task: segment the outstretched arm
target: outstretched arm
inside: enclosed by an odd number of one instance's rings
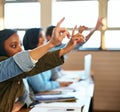
[[[103,18],[102,16],[102,18],[98,18],[97,22],[94,28],[90,31],[88,35],[84,37],[84,40],[81,44],[81,42],[73,49],[76,50],[80,48],[78,47],[80,47],[89,40],[92,35],[93,35],[95,31],[99,29],[103,24],[102,22]],[[79,33],[82,34],[83,32],[84,31],[88,29],[88,27],[84,26],[79,26],[78,31],[78,35]]]
[[[90,32],[86,37],[86,41],[88,41],[91,36],[92,36],[94,32],[100,28],[103,24],[102,22],[103,18],[102,16],[102,18],[98,18],[96,25]]]
[[[103,18],[102,16],[102,18],[98,18],[97,22],[95,26],[86,37],[85,36],[86,41],[92,36],[94,32],[100,28],[103,24],[102,22]],[[82,33],[83,31],[88,29],[88,27],[84,26],[80,26],[78,30],[79,33]]]

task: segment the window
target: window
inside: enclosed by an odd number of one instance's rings
[[[105,34],[105,48],[108,50],[120,50],[120,31],[115,31],[111,30],[113,31],[106,31]]]
[[[24,34],[24,31],[28,28],[35,27],[39,27],[40,25],[40,3],[38,2],[18,2],[14,1],[16,2],[12,1],[14,2],[6,2],[5,5],[5,28],[10,28],[17,29],[21,39],[21,41]]]
[[[108,3],[108,19],[107,17],[108,21],[108,30],[106,30],[105,35],[105,49],[110,50],[120,50],[120,15],[118,11],[120,10],[120,6],[119,8],[120,4],[120,1],[118,0],[109,0]]]
[[[98,50],[100,47],[100,43],[101,45],[100,41],[101,43],[100,32],[98,31],[96,31],[88,41],[88,42],[83,45],[83,46],[78,49],[83,50]],[[88,31],[86,34],[89,33]]]
[[[119,12],[120,8],[120,1],[118,0],[109,0],[108,5],[108,27],[120,27],[120,16]]]
[[[64,23],[63,23],[66,27],[71,28],[75,26],[73,25],[80,25],[82,24],[87,26],[94,27],[95,22],[98,17],[98,1],[69,1],[65,2],[66,1],[62,2],[53,2],[52,15],[52,24],[56,24],[59,19],[63,17],[67,18],[66,19]],[[90,14],[92,15],[89,15]]]
[[[79,49],[84,50],[120,50],[120,37],[119,39],[120,33],[120,16],[119,12],[120,8],[120,0],[51,0],[52,4],[52,13],[51,11],[52,16],[50,16],[51,24],[56,25],[56,24],[62,17],[66,18],[62,25],[68,28],[71,33],[73,26],[76,25],[84,25],[90,28],[88,30],[84,32],[85,36],[95,25],[98,18],[99,17],[105,17],[105,23],[106,23],[104,28],[100,30],[95,32],[86,44],[85,44]],[[21,38],[23,37],[25,29],[33,27],[37,27],[41,26],[41,16],[40,18],[41,11],[41,7],[42,3],[40,5],[40,2],[45,2],[41,0],[39,3],[39,0],[5,0],[5,28],[14,28],[18,30]],[[65,44],[68,40],[66,37],[64,41]],[[49,6],[48,3],[47,6]],[[46,18],[49,19],[49,18],[50,17]],[[42,4],[45,5],[44,3]]]
[[[80,48],[82,50],[99,50],[97,49],[104,50],[120,50],[120,37],[119,39],[120,31],[120,15],[118,11],[120,10],[120,1],[118,0],[78,0],[56,0],[56,2],[53,2],[52,15],[52,24],[55,24],[60,18],[65,17],[66,17],[66,19],[64,23],[64,26],[66,26],[70,29],[72,29],[76,24],[79,25],[84,25],[89,27],[90,28],[89,30],[95,26],[97,19],[100,15],[100,17],[105,17],[106,20],[105,29],[101,29],[100,31],[96,31],[92,36],[89,41]],[[86,34],[89,32],[88,30]]]
[[[91,28],[95,26],[98,16],[98,1],[96,0],[92,1],[69,1],[53,2],[52,13],[52,24],[56,24],[56,23],[60,18],[64,17],[66,18],[63,24],[61,24],[69,28],[70,29],[71,29],[76,25],[82,25],[89,26],[89,28]],[[92,38],[82,47],[82,49],[87,48],[93,49],[101,47],[100,46],[100,33],[98,32],[96,32]],[[95,40],[97,42],[94,42],[94,38]],[[87,35],[87,32],[86,33]]]

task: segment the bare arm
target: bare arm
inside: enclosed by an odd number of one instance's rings
[[[85,35],[85,39],[86,41],[90,39],[89,38],[93,35],[94,32],[100,28],[103,24],[102,22],[103,18],[102,16],[102,18],[98,18],[97,22],[95,26],[89,33],[86,37]],[[78,33],[83,33],[83,31],[88,29],[88,27],[84,26],[79,26],[78,31]]]
[[[32,59],[37,60],[39,59],[44,55],[52,48],[60,44],[64,37],[65,39],[65,36],[68,36],[68,38],[70,34],[69,33],[66,28],[61,28],[60,26],[61,24],[64,20],[64,18],[62,19],[57,23],[56,28],[55,28],[51,39],[47,44],[36,48],[30,51],[30,57],[31,55]]]

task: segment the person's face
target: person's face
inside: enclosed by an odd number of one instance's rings
[[[40,32],[39,36],[39,40],[38,45],[39,46],[43,45],[45,42],[46,41],[44,36],[44,32]]]
[[[51,36],[49,35],[46,36],[47,41],[49,41],[51,38]]]
[[[22,49],[21,43],[19,39],[19,37],[17,33],[16,33],[11,36],[6,40],[5,39],[4,46],[5,50],[8,56],[12,56],[17,53],[23,50]]]

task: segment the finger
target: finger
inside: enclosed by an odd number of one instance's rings
[[[68,30],[65,28],[60,28],[59,31],[60,34],[64,36],[68,36],[66,37],[70,38],[70,34]]]
[[[77,33],[77,34],[73,36],[74,41],[75,40],[78,40],[82,42],[85,42],[86,41],[84,36],[79,33]]]
[[[72,36],[73,36],[77,27],[77,26],[76,24],[72,32]]]
[[[68,31],[67,30],[66,32],[62,33],[61,37],[60,35],[61,39],[63,39],[67,36],[69,39],[69,35],[70,35]]]
[[[60,27],[61,23],[64,21],[65,17],[63,17],[57,24],[56,26],[57,28]]]
[[[61,27],[60,29],[59,27],[59,32],[63,33],[61,32],[67,32],[67,29],[63,27]]]

